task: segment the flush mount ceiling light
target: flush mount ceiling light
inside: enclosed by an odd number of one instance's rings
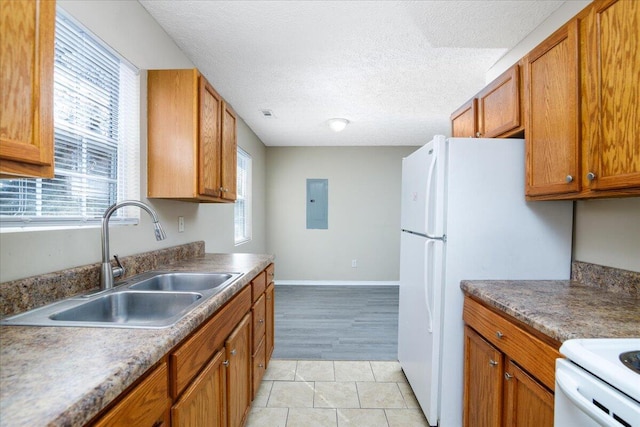
[[[331,130],[335,132],[339,132],[345,129],[345,128],[349,122],[349,120],[342,118],[334,118],[329,120],[328,119],[328,124]]]

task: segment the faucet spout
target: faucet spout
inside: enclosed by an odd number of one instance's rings
[[[166,239],[166,234],[155,211],[149,206],[142,202],[134,200],[125,200],[109,207],[105,212],[103,216],[101,237],[102,243],[102,263],[100,277],[100,286],[102,290],[111,289],[114,283],[114,278],[123,275],[125,270],[118,260],[118,267],[113,268],[110,263],[109,246],[109,220],[113,213],[120,208],[126,206],[135,206],[144,210],[152,217],[153,221],[155,236],[158,241]]]

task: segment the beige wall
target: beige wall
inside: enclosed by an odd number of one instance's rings
[[[595,200],[576,202],[575,216],[573,257],[575,260],[640,272],[640,198],[622,199]],[[503,56],[487,73],[486,80],[490,82],[531,50],[590,3],[588,0],[574,0],[566,2],[551,16],[513,49]]]
[[[640,198],[635,198],[579,201],[576,205],[574,247],[574,256],[575,260],[640,272]]]
[[[398,281],[399,266],[401,159],[419,147],[267,147],[267,250],[277,257],[277,280],[365,281]],[[307,177],[328,179],[329,191],[329,217],[327,230],[306,230],[306,181]],[[350,267],[353,259],[357,259],[357,268]]]
[[[157,210],[168,236],[166,240],[159,242],[155,241],[150,220],[146,214],[142,213],[140,224],[136,226],[111,226],[111,251],[122,256],[204,239],[207,252],[265,252],[265,173],[266,148],[243,121],[238,120],[238,144],[252,155],[254,171],[253,241],[235,248],[233,232],[233,204],[198,204],[161,200],[148,201]],[[77,1],[59,0],[58,4],[78,21],[103,40],[139,69],[165,68],[190,68],[194,66],[191,62],[137,1]],[[30,231],[0,234],[0,282],[101,261],[100,228],[76,230]],[[143,70],[141,74],[141,169],[141,200],[147,201],[142,195],[146,194],[146,74]],[[179,215],[185,217],[185,233],[178,233],[177,223]]]

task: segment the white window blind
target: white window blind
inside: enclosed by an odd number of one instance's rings
[[[249,154],[240,148],[237,149],[237,193],[234,211],[235,243],[237,245],[251,240],[251,172],[252,160]]]
[[[54,73],[54,101],[55,175],[53,179],[13,179],[0,181],[0,225],[4,227],[84,225],[99,222],[105,210],[112,204],[121,200],[139,197],[139,72],[58,8],[56,22]],[[115,222],[138,223],[138,209],[120,209],[110,219]]]

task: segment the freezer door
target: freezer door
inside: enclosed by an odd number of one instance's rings
[[[440,353],[440,333],[441,299],[443,242],[403,232],[401,238],[400,289],[398,350],[399,362],[430,425],[437,425],[438,416]]]
[[[432,140],[403,160],[402,171],[401,212],[401,229],[435,237],[441,237],[443,233],[445,171],[446,139],[441,136],[437,136]]]

